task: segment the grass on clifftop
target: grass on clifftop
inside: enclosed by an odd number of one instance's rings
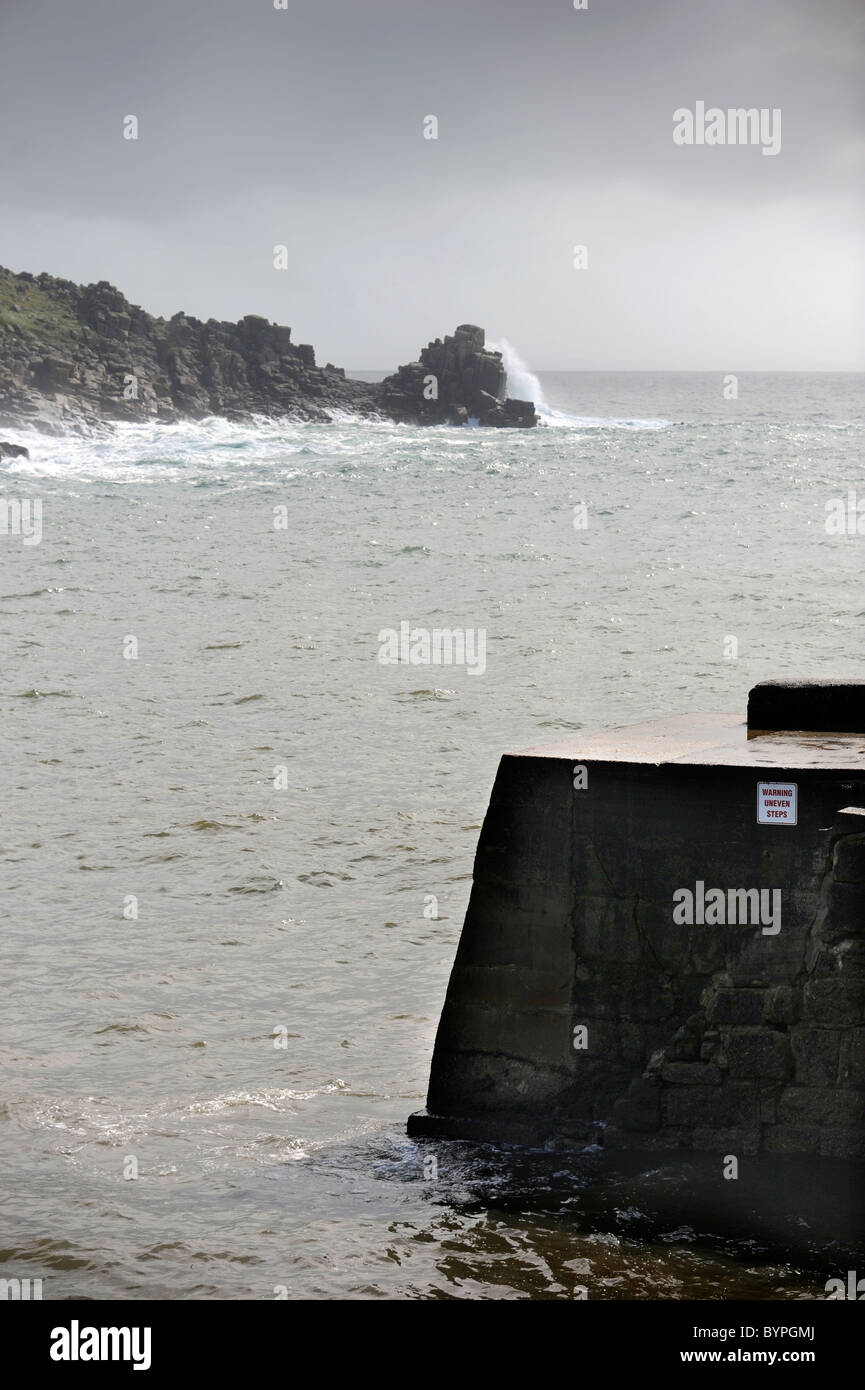
[[[82,326],[69,307],[43,287],[9,273],[0,276],[0,334],[8,341],[10,334],[14,339],[21,336],[61,350],[71,350],[81,341]]]

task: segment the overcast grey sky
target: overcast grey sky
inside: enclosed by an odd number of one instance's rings
[[[280,11],[268,0],[0,0],[0,264],[85,281],[107,279],[151,312],[232,319],[251,311],[293,326],[295,341],[312,341],[322,362],[389,368],[465,320],[510,339],[534,369],[862,370],[865,366],[865,80],[865,4],[857,0],[591,0],[585,12],[564,0],[292,0]],[[781,108],[782,146],[774,158],[755,146],[676,146],[672,112],[699,102],[718,107]],[[138,116],[139,140],[123,139],[123,117]],[[289,269],[273,269],[273,246],[289,249]],[[427,115],[439,119],[439,139],[422,138]],[[572,266],[577,243],[588,247],[587,269]]]

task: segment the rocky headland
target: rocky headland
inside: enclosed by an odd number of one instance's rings
[[[530,427],[538,423],[533,403],[509,399],[501,354],[486,348],[483,328],[461,324],[453,334],[430,343],[414,361],[376,384],[349,378],[341,367],[317,365],[313,346],[291,342],[291,329],[250,314],[236,323],[196,319],[180,311],[168,320],[150,315],[105,281],[83,286],[45,274],[14,273],[0,267],[0,426],[28,427],[52,435],[118,421],[174,421],[218,416],[242,420],[256,415],[325,422],[342,412],[418,425],[475,423],[495,427]]]

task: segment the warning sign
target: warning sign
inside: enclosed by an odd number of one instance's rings
[[[796,783],[783,782],[758,782],[758,824],[776,824],[797,825],[797,806],[798,788]]]

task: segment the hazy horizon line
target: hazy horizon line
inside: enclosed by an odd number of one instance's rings
[[[645,367],[635,368],[601,367],[592,368],[540,367],[529,364],[528,370],[534,375],[569,374],[578,375],[601,374],[666,375],[730,375],[729,366],[714,368],[657,368]],[[865,364],[860,368],[831,369],[823,368],[736,368],[736,375],[837,375],[865,376]],[[347,377],[356,372],[373,374],[391,375],[394,368],[353,367],[344,367]]]
[[[177,313],[200,322],[237,323],[244,317],[264,318],[266,322],[294,331],[292,325],[280,323],[279,319],[252,312],[237,319],[219,319],[212,315],[205,319],[194,313],[189,314],[185,309],[177,309],[173,315],[158,314],[133,301],[121,287],[109,279],[78,281],[50,270],[14,270],[7,266],[0,265],[0,269],[18,278],[24,275],[37,279],[42,275],[84,288],[102,284],[108,284],[121,295],[131,307],[140,309],[154,320],[168,323]],[[529,361],[527,367],[531,374],[602,374],[609,373],[628,374],[725,375],[730,373],[731,366],[698,368],[608,367],[579,368],[569,367],[540,367]],[[837,368],[798,367],[794,368],[753,367],[736,367],[736,373],[754,375],[865,375],[865,363],[858,367]],[[358,372],[386,376],[393,374],[402,363],[391,367],[343,367],[346,377]],[[309,344],[318,355],[315,343]],[[471,319],[462,319],[467,324]],[[494,335],[493,342],[500,336]],[[484,328],[485,339],[488,331]]]

